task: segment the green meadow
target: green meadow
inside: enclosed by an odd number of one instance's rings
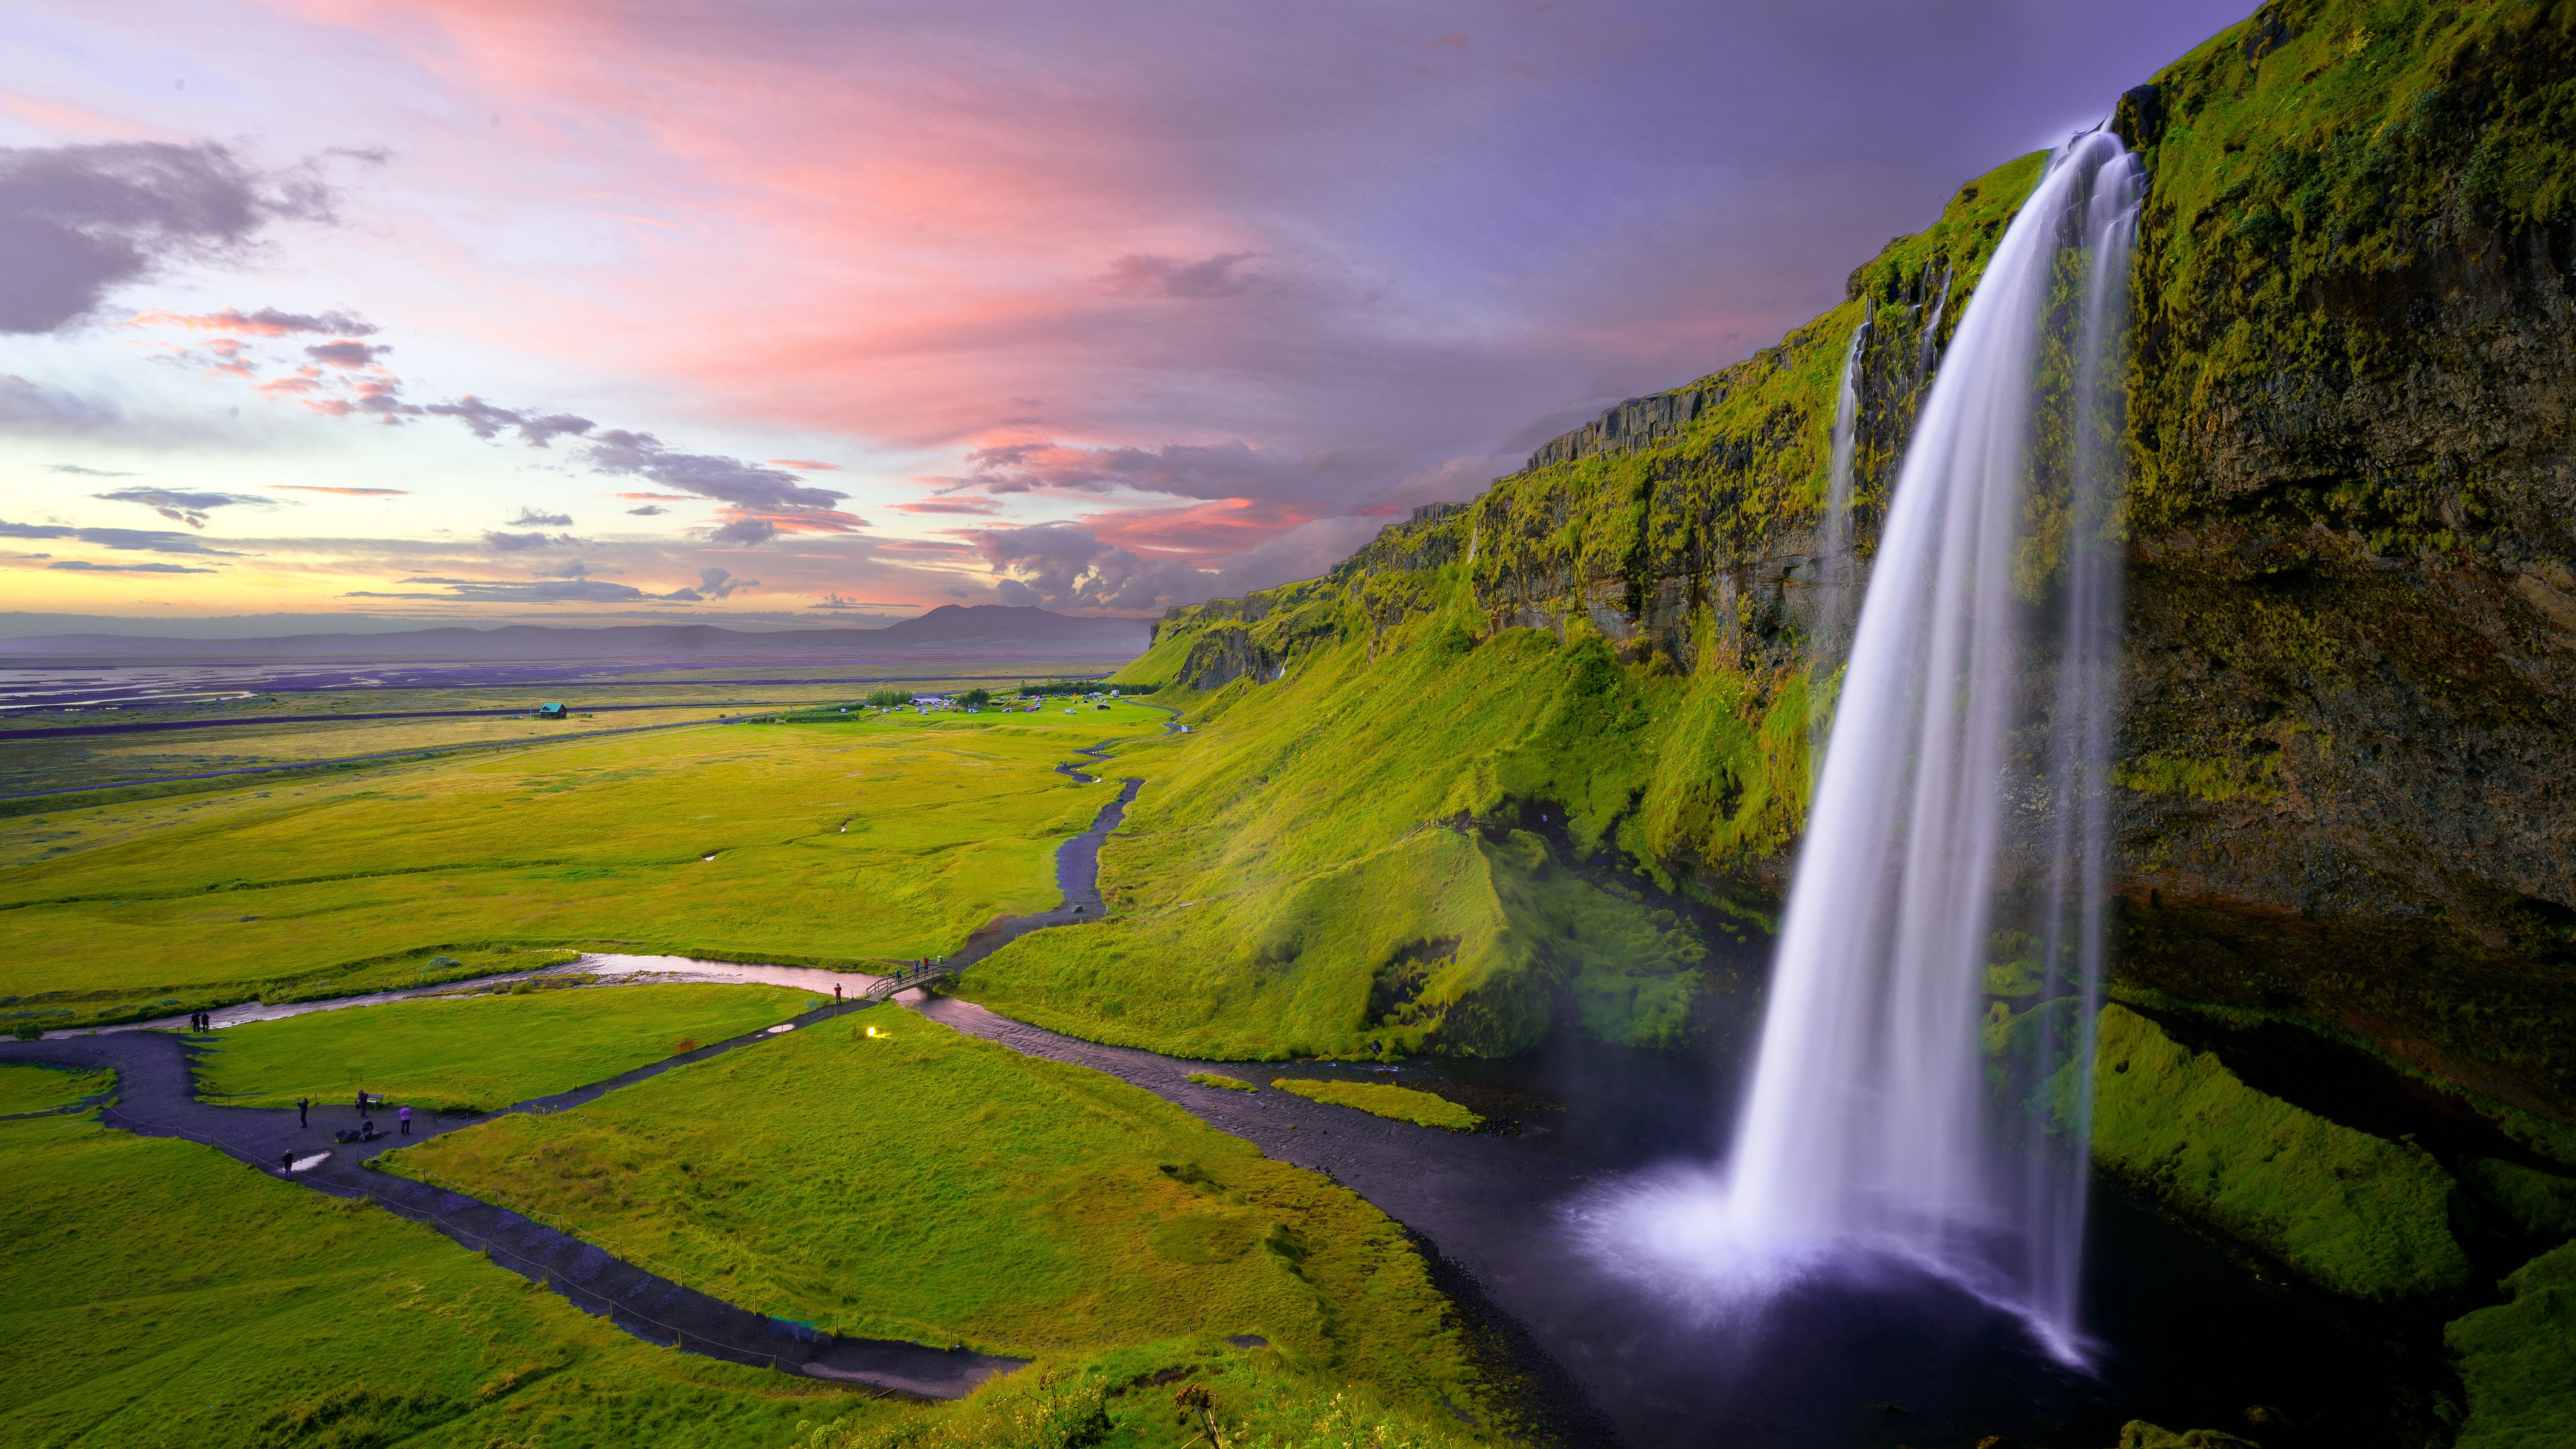
[[[113,1084],[112,1072],[80,1072],[26,1064],[0,1064],[0,1117],[43,1111],[60,1107],[108,1090]]]
[[[199,1096],[233,1106],[290,1107],[302,1096],[325,1102],[346,1101],[361,1089],[424,1108],[487,1111],[594,1083],[689,1049],[753,1032],[811,1009],[822,999],[801,991],[771,986],[668,983],[427,999],[317,1013],[227,1028],[213,1035],[198,1068]]]
[[[416,1223],[278,1181],[192,1143],[132,1136],[68,1116],[0,1124],[0,1283],[0,1444],[126,1449],[402,1445],[465,1449],[540,1443],[555,1449],[786,1444],[802,1420],[871,1422],[892,1410],[828,1383],[671,1352],[636,1339]]]
[[[387,1169],[508,1206],[679,1281],[755,1310],[842,1332],[1061,1358],[1172,1339],[1259,1335],[1295,1367],[1359,1383],[1416,1408],[1479,1404],[1485,1394],[1422,1262],[1399,1229],[1374,1208],[1322,1177],[1277,1162],[1146,1092],[1087,1069],[1033,1059],[887,1007],[670,1071],[560,1114],[499,1118],[378,1159]]]
[[[0,1019],[33,1016],[48,1028],[155,1015],[246,999],[338,994],[457,974],[436,962],[477,949],[595,948],[812,964],[852,964],[946,953],[991,918],[1054,904],[1052,851],[1111,797],[1051,770],[1077,747],[1160,729],[1163,713],[1132,704],[1068,714],[833,716],[828,723],[709,726],[410,764],[344,780],[245,786],[210,795],[98,807],[9,820],[0,847],[13,862],[0,887]]]

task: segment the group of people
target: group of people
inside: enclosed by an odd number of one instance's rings
[[[410,1136],[412,1109],[407,1105],[396,1108],[397,1134],[385,1134],[371,1116],[375,1109],[389,1106],[388,1098],[380,1094],[371,1094],[361,1089],[356,1092],[354,1104],[359,1117],[359,1125],[353,1129],[340,1129],[334,1132],[334,1141],[345,1144],[371,1142],[387,1135]],[[309,1129],[312,1098],[300,1096],[296,1105],[300,1128]],[[281,1173],[292,1173],[295,1154],[288,1152],[281,1159]]]
[[[190,1030],[194,1032],[207,1032],[212,1030],[211,1011],[197,1011],[190,1014]]]

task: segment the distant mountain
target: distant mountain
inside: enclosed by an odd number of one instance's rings
[[[724,659],[916,658],[933,654],[1007,658],[1126,659],[1142,652],[1151,636],[1148,622],[1128,619],[1076,618],[1028,607],[950,605],[877,629],[741,631],[710,625],[638,625],[585,628],[518,625],[487,629],[444,627],[381,633],[314,633],[243,639],[190,639],[75,632],[0,640],[0,658],[115,661],[264,662],[582,662],[599,660]]]

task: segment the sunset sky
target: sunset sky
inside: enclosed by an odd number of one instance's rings
[[[67,0],[0,11],[0,612],[143,617],[309,614],[432,620],[859,622],[959,601],[1137,614],[1316,574],[1417,503],[1471,497],[1540,442],[1622,397],[1674,385],[1748,353],[1839,297],[1845,274],[1979,171],[2101,119],[2119,92],[2250,9],[2250,0],[1419,5],[654,3]]]

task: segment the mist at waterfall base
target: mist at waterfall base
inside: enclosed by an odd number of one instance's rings
[[[1599,1191],[1572,1210],[1580,1242],[1607,1267],[1705,1320],[1757,1314],[1788,1286],[1823,1279],[1868,1283],[1927,1273],[2019,1318],[2052,1358],[2078,1366],[2089,1356],[2077,1314],[2089,1163],[2091,1056],[2107,902],[2104,782],[2115,703],[2119,562],[2114,533],[2120,391],[2102,380],[2119,358],[2140,171],[2116,138],[2096,131],[2063,147],[1999,243],[1930,385],[1894,488],[1849,651],[1775,957],[1762,1031],[1723,1166],[1676,1166]],[[1848,551],[1851,525],[1829,512],[1820,541]],[[1849,510],[1849,476],[1832,479],[1829,507]],[[1836,469],[1849,470],[1851,448],[1837,435]]]

